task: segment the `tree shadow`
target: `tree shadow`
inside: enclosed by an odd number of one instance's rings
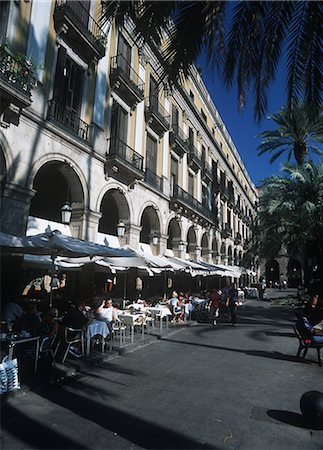
[[[312,423],[308,423],[308,422],[302,414],[281,410],[268,410],[267,413],[268,416],[278,421],[300,428],[316,430],[323,430],[323,426],[316,425]]]
[[[199,442],[182,434],[138,417],[128,412],[123,411],[110,406],[106,403],[96,401],[90,396],[85,398],[83,389],[80,389],[82,396],[68,390],[52,389],[48,389],[38,394],[47,400],[69,410],[87,420],[92,421],[103,428],[113,432],[132,443],[147,449],[215,449],[217,448],[206,443]]]

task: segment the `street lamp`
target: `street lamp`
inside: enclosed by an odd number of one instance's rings
[[[72,212],[72,208],[69,202],[66,202],[62,207],[60,211],[61,211],[61,217],[62,223],[67,225],[70,223]]]
[[[126,228],[124,223],[120,220],[119,221],[116,228],[118,238],[122,238],[124,236]]]

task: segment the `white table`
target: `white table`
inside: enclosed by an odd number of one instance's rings
[[[104,321],[93,320],[87,327],[86,330],[86,352],[88,356],[90,352],[90,348],[91,338],[97,335],[101,335],[104,339],[108,336],[110,332],[107,325]]]
[[[149,311],[153,318],[158,317],[158,318],[160,321],[160,331],[162,331],[163,323],[163,319],[165,319],[166,324],[166,328],[168,328],[168,317],[171,316],[172,316],[172,314],[170,310],[167,306],[158,306],[154,307],[146,307],[145,310]]]
[[[144,336],[144,327],[145,313],[139,313],[132,314],[128,311],[119,311],[118,313],[118,317],[121,322],[125,325],[130,328],[131,343],[132,342],[134,341],[134,327],[137,325],[141,326],[142,332],[142,339]]]

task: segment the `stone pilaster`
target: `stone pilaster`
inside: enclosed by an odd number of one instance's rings
[[[24,188],[13,183],[7,183],[4,190],[1,207],[1,231],[13,235],[25,235],[30,207],[31,201],[35,194],[34,189]]]

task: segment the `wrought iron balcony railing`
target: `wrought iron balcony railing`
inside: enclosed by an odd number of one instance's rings
[[[27,61],[25,56],[18,54],[12,54],[7,47],[3,45],[4,46],[0,46],[0,75],[1,79],[7,83],[12,87],[22,92],[26,96],[30,98],[31,94],[31,90],[35,84],[34,66],[29,62]]]
[[[115,156],[120,158],[129,165],[139,171],[143,172],[143,162],[144,158],[133,149],[124,142],[117,137],[113,137],[108,140],[110,142],[109,151],[107,157]]]
[[[149,169],[146,168],[145,175],[145,182],[150,185],[157,189],[159,192],[163,193],[163,178],[160,177],[154,172]]]
[[[193,211],[196,212],[213,221],[213,213],[208,207],[204,205],[196,199],[190,194],[179,186],[174,184],[172,196],[178,201],[183,203],[187,206]]]
[[[111,73],[113,77],[117,77],[119,75],[127,82],[131,84],[133,88],[137,90],[142,97],[144,94],[144,82],[139,76],[133,68],[132,68],[130,63],[125,59],[123,55],[119,54],[111,59]]]
[[[188,155],[188,163],[193,169],[194,170],[198,171],[198,170],[203,168],[203,164],[204,164],[200,154],[198,152],[196,148],[191,141],[190,143],[189,141],[188,148],[189,146]]]
[[[157,98],[153,97],[147,97],[145,100],[146,113],[153,126],[157,127],[157,133],[161,128],[161,131],[165,131],[169,129],[170,123],[170,115],[165,109]],[[158,119],[153,122],[153,118]]]
[[[241,234],[237,232],[235,236],[235,242],[236,246],[237,244],[241,244],[242,242],[242,238]]]
[[[106,34],[98,23],[89,13],[87,9],[80,1],[56,0],[55,7],[55,13],[54,18],[59,28],[65,24],[67,27],[66,37],[75,45],[80,49],[90,53],[93,57],[93,51],[98,53],[97,57],[104,57],[107,38]],[[87,40],[94,46],[92,50],[89,47]]]
[[[74,111],[69,110],[54,99],[53,99],[48,102],[49,103],[49,107],[47,115],[47,119],[56,122],[74,135],[85,141],[90,142],[91,140],[91,132],[92,126],[88,124],[79,118]]]
[[[226,223],[222,229],[221,232],[222,237],[226,238],[227,237],[232,237],[232,230],[228,224]]]

